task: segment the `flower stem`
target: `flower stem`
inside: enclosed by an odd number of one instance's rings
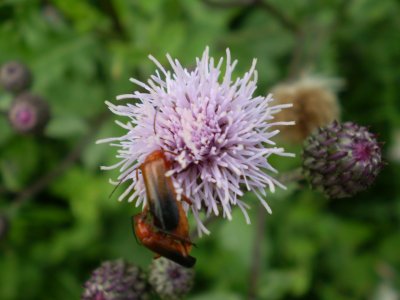
[[[277,20],[279,21],[281,25],[294,34],[298,33],[300,31],[298,25],[280,10],[269,2],[268,1],[258,0],[253,0],[254,4],[259,7],[265,10]]]
[[[265,232],[265,226],[267,215],[264,208],[260,202],[257,209],[257,216],[255,232],[253,244],[252,262],[250,268],[249,278],[249,282],[248,299],[250,300],[257,299],[257,288],[259,276],[261,275],[262,257],[261,248],[264,240]],[[299,181],[303,179],[302,168],[298,168],[281,175],[280,182],[286,184]]]
[[[256,299],[258,280],[261,270],[262,261],[261,248],[264,239],[265,231],[265,225],[267,213],[265,211],[264,207],[259,202],[257,210],[257,218],[256,229],[253,242],[252,261],[250,269],[249,279],[249,283],[248,298],[250,300]]]

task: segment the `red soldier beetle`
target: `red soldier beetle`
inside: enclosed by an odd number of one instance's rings
[[[171,164],[167,159],[163,150],[157,150],[152,152],[138,168],[141,170],[146,190],[147,203],[151,212],[154,217],[156,226],[166,231],[174,231],[177,227],[186,228],[188,227],[188,223],[187,218],[181,203],[177,200],[177,196],[171,177],[166,177],[165,175],[171,168]],[[184,196],[181,198],[191,205],[191,201]]]
[[[165,257],[185,267],[190,268],[194,266],[196,259],[189,255],[191,248],[191,243],[180,237],[170,233],[166,233],[159,230],[151,223],[151,216],[147,213],[150,211],[146,210],[138,214],[133,217],[135,235],[144,246],[161,256]]]

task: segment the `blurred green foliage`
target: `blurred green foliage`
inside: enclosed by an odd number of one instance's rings
[[[384,152],[391,146],[392,132],[400,130],[400,3],[395,0],[269,1],[303,32],[300,37],[283,25],[276,16],[260,5],[242,5],[222,8],[197,0],[100,0],[96,1],[70,0],[1,0],[0,5],[0,63],[13,59],[24,61],[34,73],[33,91],[45,97],[51,106],[52,119],[43,138],[14,135],[5,118],[0,118],[0,210],[10,218],[10,231],[0,242],[0,300],[21,299],[61,300],[78,299],[91,270],[107,259],[123,258],[146,268],[153,257],[150,252],[135,243],[132,233],[130,217],[139,210],[131,204],[107,198],[113,187],[107,183],[109,175],[99,171],[99,166],[115,162],[113,150],[104,145],[94,145],[95,139],[121,134],[105,111],[104,100],[133,90],[128,77],[145,79],[154,71],[154,65],[146,58],[149,53],[165,64],[167,51],[189,68],[208,44],[214,57],[220,57],[228,46],[238,61],[237,76],[247,70],[254,56],[258,59],[259,83],[258,94],[263,94],[274,84],[286,78],[293,67],[316,75],[339,78],[346,82],[340,96],[344,120],[352,120],[371,127],[385,143]],[[399,162],[387,160],[388,164],[373,188],[351,199],[330,202],[305,186],[291,185],[288,191],[271,195],[269,202],[274,212],[267,220],[265,236],[261,240],[261,271],[256,288],[257,299],[372,299],[387,300],[400,298],[400,209]],[[247,226],[240,212],[236,211],[232,222],[221,220],[210,225],[212,234],[198,240],[193,255],[198,258],[195,286],[189,300],[245,299],[248,292],[256,225]],[[61,170],[32,196],[24,193],[37,185],[41,178],[61,165]],[[290,161],[276,159],[275,163],[281,171],[300,165],[300,157]],[[5,110],[13,97],[0,91],[0,109]],[[385,298],[384,287],[397,294],[397,298]],[[257,208],[257,200],[248,194],[247,201]],[[252,221],[256,223],[256,208],[251,213]],[[300,149],[295,147],[293,151],[300,155]]]

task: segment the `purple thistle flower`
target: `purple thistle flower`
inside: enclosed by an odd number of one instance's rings
[[[193,269],[186,268],[179,265],[163,257],[154,260],[153,261],[150,266],[149,276],[148,280],[153,289],[158,295],[161,299],[166,300],[177,300],[182,299],[191,291],[193,284],[195,274]]]
[[[321,190],[330,198],[341,198],[350,197],[361,191],[367,189],[375,180],[383,166],[380,145],[377,140],[375,135],[369,132],[367,128],[351,122],[339,123],[335,121],[334,122],[316,131],[308,137],[304,144],[303,153],[303,170],[312,187]]]
[[[149,299],[149,287],[147,282],[145,273],[138,267],[132,264],[127,263],[122,260],[116,260],[114,261],[107,261],[102,263],[101,266],[94,270],[90,278],[84,283],[84,290],[81,299],[84,300],[142,300]]]
[[[28,92],[24,92],[26,93],[19,94],[13,101],[9,110],[8,115],[9,121],[12,126],[14,130],[22,134],[41,134],[44,130],[50,118],[50,108],[47,102],[39,96],[32,94]]]
[[[274,114],[292,105],[286,104],[271,106],[273,99],[271,95],[254,97],[257,79],[255,59],[250,69],[242,78],[233,79],[232,74],[238,61],[231,61],[230,53],[227,49],[225,72],[222,75],[223,61],[222,57],[216,65],[207,48],[200,59],[196,58],[196,67],[191,71],[185,68],[177,61],[166,55],[174,73],[167,71],[153,56],[148,57],[159,67],[146,83],[133,79],[129,80],[145,90],[118,96],[117,100],[133,99],[138,101],[124,105],[116,105],[106,102],[112,113],[129,118],[127,123],[115,122],[128,131],[124,136],[105,139],[98,142],[109,142],[113,146],[118,147],[117,157],[121,160],[114,165],[101,168],[105,170],[118,168],[121,172],[116,183],[130,181],[130,185],[119,199],[136,200],[137,206],[145,203],[145,187],[141,176],[136,180],[135,171],[153,150],[164,149],[173,167],[165,176],[172,176],[178,195],[184,195],[190,198],[194,204],[190,208],[198,224],[199,233],[209,233],[199,218],[199,211],[204,210],[207,216],[212,214],[231,219],[231,208],[237,205],[243,212],[248,223],[250,222],[247,212],[248,205],[241,200],[243,193],[242,186],[255,194],[267,210],[272,212],[265,199],[267,186],[272,193],[276,186],[285,187],[269,174],[278,172],[267,160],[273,154],[292,157],[270,139],[280,132],[271,128],[276,125],[290,125],[294,122],[273,122]],[[186,211],[190,207],[183,202]]]

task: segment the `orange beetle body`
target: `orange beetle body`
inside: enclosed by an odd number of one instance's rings
[[[166,157],[163,150],[156,150],[150,154],[139,168],[141,170],[146,189],[147,202],[150,210],[155,219],[155,225],[166,231],[172,231],[179,226],[187,226],[187,219],[183,218],[184,212],[181,203],[176,200],[176,193],[171,178],[165,176],[166,172],[172,167]],[[183,222],[186,224],[179,224]]]

